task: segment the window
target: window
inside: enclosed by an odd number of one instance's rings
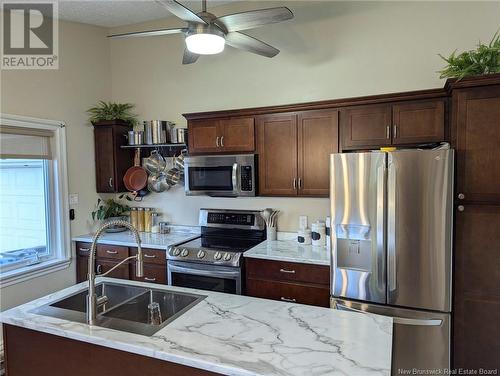
[[[56,122],[2,115],[0,120],[0,280],[3,286],[12,282],[49,271],[62,265],[67,266],[70,254],[69,239],[69,221],[68,217],[65,149],[65,135],[63,125]]]

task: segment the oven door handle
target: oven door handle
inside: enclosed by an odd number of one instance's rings
[[[237,278],[241,275],[239,271],[217,271],[205,270],[201,269],[184,267],[168,264],[169,274],[174,272],[195,275],[199,275],[212,277],[225,278]]]
[[[238,177],[238,163],[234,163],[232,167],[232,178],[233,192],[234,194],[238,194],[239,190]]]

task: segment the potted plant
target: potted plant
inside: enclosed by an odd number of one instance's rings
[[[118,202],[113,199],[109,199],[103,200],[99,197],[96,204],[96,210],[92,211],[91,215],[93,220],[98,220],[106,222],[113,220],[127,220],[126,214],[129,212],[130,208],[128,205],[124,205]],[[113,226],[105,230],[107,232],[121,232],[126,230],[126,227],[120,226]],[[125,196],[126,199],[129,199],[128,196],[121,195],[117,198],[121,199]]]
[[[132,112],[134,105],[130,103],[118,103],[99,101],[97,105],[87,110],[87,112],[90,116],[89,120],[94,126],[99,125],[110,125],[119,123],[123,124],[124,123],[130,125],[132,127],[138,123],[137,115]]]
[[[462,52],[457,56],[455,50],[447,59],[441,55],[438,55],[449,64],[442,70],[440,72],[440,78],[456,78],[459,80],[467,76],[471,76],[487,74],[500,73],[500,35],[498,30],[488,45],[479,42],[477,48],[474,50]]]

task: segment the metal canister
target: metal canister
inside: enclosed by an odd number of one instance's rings
[[[128,145],[135,145],[135,133],[132,129],[131,131],[128,131],[127,139],[128,141]]]
[[[148,121],[143,121],[144,131],[144,143],[148,145],[154,144],[153,143],[153,131],[152,122]]]
[[[151,232],[152,228],[152,218],[153,208],[144,208],[144,231],[147,232]]]
[[[143,143],[143,131],[135,131],[134,134],[134,145],[142,145]]]
[[[170,142],[173,143],[177,143],[181,144],[186,143],[187,137],[187,128],[172,128],[170,131],[171,138]]]
[[[167,122],[166,121],[158,120],[153,120],[151,121],[152,131],[152,140],[153,144],[162,144],[167,142],[166,131],[166,126]]]
[[[131,225],[137,229],[138,227],[138,212],[137,208],[133,207],[134,208],[130,208],[130,221]]]

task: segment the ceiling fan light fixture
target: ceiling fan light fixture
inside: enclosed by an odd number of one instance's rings
[[[221,53],[224,49],[225,45],[225,39],[223,36],[209,33],[195,33],[187,36],[185,40],[187,48],[190,52],[201,55],[209,55]]]

